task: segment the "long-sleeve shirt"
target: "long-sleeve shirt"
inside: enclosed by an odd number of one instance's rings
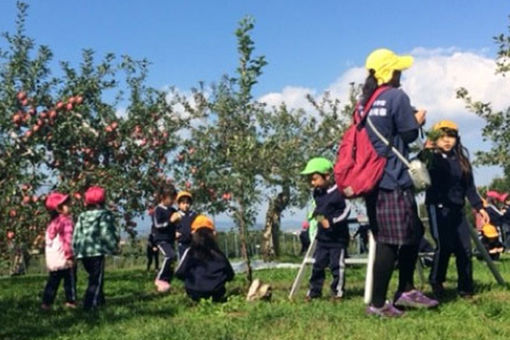
[[[189,211],[185,212],[180,210],[178,211],[181,215],[181,219],[179,223],[177,225],[177,231],[181,234],[178,240],[180,244],[189,245],[191,242],[191,225],[194,219],[197,215],[194,211]]]
[[[481,198],[477,191],[472,174],[468,176],[463,174],[460,163],[455,151],[446,153],[436,149],[425,149],[420,153],[419,158],[426,162],[431,178],[431,186],[427,190],[425,204],[441,204],[447,206],[461,208],[464,206],[466,196],[473,208],[480,210],[483,206]]]
[[[73,234],[73,224],[72,219],[68,216],[60,214],[60,215],[53,219],[49,224],[46,231],[48,239],[52,240],[58,235],[60,238],[65,258],[70,260],[73,256],[72,242]]]
[[[192,248],[188,248],[184,253],[182,258],[179,263],[175,273],[176,277],[184,281],[185,287],[188,290],[202,292],[209,292],[216,291],[224,286],[227,281],[231,281],[235,275],[230,263],[223,253],[213,252],[213,256],[208,260],[200,259]]]
[[[329,228],[324,228],[320,222],[318,224],[317,239],[320,244],[334,246],[347,245],[350,239],[347,222],[347,218],[350,212],[350,208],[335,184],[327,188],[316,188],[313,193],[316,206],[313,215],[316,219],[320,216],[327,219],[329,223]]]
[[[120,237],[115,224],[114,216],[110,211],[103,209],[96,209],[83,212],[79,215],[73,235],[73,247],[76,258],[81,258],[105,255],[114,253],[117,249]]]
[[[172,207],[168,207],[160,203],[155,209],[152,219],[153,223],[153,227],[152,229],[154,237],[156,244],[160,242],[168,242],[173,244],[175,242],[176,224],[170,222],[170,217],[177,211]]]

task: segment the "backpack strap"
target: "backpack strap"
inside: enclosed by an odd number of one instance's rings
[[[389,89],[389,86],[384,85],[386,86],[381,86],[377,88],[371,96],[367,103],[365,105],[363,110],[363,114],[360,118],[359,122],[357,123],[359,124],[363,123],[367,116],[373,104],[378,97],[378,96],[384,92]],[[356,107],[356,112],[359,104],[360,106],[360,103],[358,103]]]

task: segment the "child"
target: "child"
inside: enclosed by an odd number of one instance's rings
[[[467,222],[464,210],[464,204],[466,196],[471,204],[481,215],[485,223],[489,221],[488,213],[483,209],[482,200],[476,190],[473,179],[472,169],[469,162],[467,150],[462,146],[457,126],[454,122],[443,120],[434,125],[424,149],[420,154],[420,158],[425,161],[430,172],[432,183],[426,194],[426,204],[430,219],[431,233],[436,243],[436,249],[432,268],[429,280],[435,295],[440,297],[444,291],[443,284],[445,280],[450,254],[455,253],[458,276],[458,292],[461,297],[471,297],[474,291],[471,255],[470,227]]]
[[[224,301],[225,289],[225,283],[232,280],[234,276],[234,272],[228,260],[219,248],[215,240],[215,230],[213,222],[207,217],[203,215],[198,215],[191,225],[191,242],[190,246],[184,253],[175,273],[176,277],[184,281],[185,288],[188,295],[194,301],[211,298],[215,302],[219,302]]]
[[[310,245],[309,229],[310,225],[308,221],[304,221],[302,224],[302,228],[300,232],[299,233],[299,237],[301,244],[301,248],[300,255],[305,255]]]
[[[154,236],[152,232],[152,230],[148,238],[147,243],[147,247],[146,251],[147,257],[147,271],[149,271],[153,260],[154,258],[155,268],[158,272],[159,270],[159,256],[158,249],[155,244],[154,240]]]
[[[192,202],[192,195],[186,191],[182,191],[178,193],[176,200],[178,207],[178,211],[181,216],[181,221],[177,226],[177,230],[176,237],[178,241],[178,246],[179,258],[182,258],[184,252],[189,246],[191,242],[191,224],[193,220],[197,215],[194,211],[190,210]]]
[[[310,281],[310,288],[306,297],[307,301],[321,296],[322,287],[325,277],[325,269],[328,264],[333,276],[333,280],[330,287],[333,299],[342,299],[344,291],[344,276],[346,249],[350,238],[346,219],[349,214],[350,210],[344,198],[332,180],[332,175],[333,166],[330,161],[321,157],[310,159],[301,174],[308,176],[314,190],[313,195],[315,202],[315,209],[312,216],[318,221],[317,241],[317,245],[314,257],[315,260]]]
[[[79,215],[75,228],[73,236],[73,247],[76,258],[81,260],[85,269],[89,275],[87,288],[84,299],[84,309],[89,310],[104,304],[105,302],[103,290],[104,280],[104,269],[105,255],[112,254],[118,250],[119,236],[116,228],[113,214],[104,208],[105,200],[105,190],[97,186],[91,186],[85,193],[85,203],[87,210]]]
[[[76,286],[75,267],[73,263],[72,237],[73,233],[73,223],[70,217],[70,210],[68,205],[69,195],[64,194],[57,192],[53,192],[48,195],[45,203],[46,207],[50,214],[51,220],[46,230],[45,237],[45,254],[47,267],[49,271],[49,277],[43,295],[43,301],[41,307],[44,310],[49,310],[54,301],[58,287],[63,277],[64,280],[64,287],[66,298],[65,307],[76,308]]]
[[[158,195],[159,204],[155,209],[152,217],[153,221],[154,240],[156,245],[163,255],[164,259],[162,266],[156,277],[155,282],[156,287],[159,292],[167,292],[170,288],[170,284],[173,274],[172,262],[176,259],[174,247],[176,232],[176,224],[180,219],[181,217],[172,206],[176,196],[176,189],[171,185],[169,187],[161,190]]]

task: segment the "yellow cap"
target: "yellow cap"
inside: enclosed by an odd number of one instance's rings
[[[213,222],[211,219],[204,215],[199,215],[197,216],[196,216],[191,225],[191,231],[193,232],[201,228],[206,228],[210,229],[214,231],[215,229]]]
[[[414,60],[412,56],[408,55],[404,56],[398,56],[392,51],[388,49],[380,48],[382,49],[377,49],[370,53],[366,60],[366,69],[368,70],[373,69],[375,72],[375,76],[379,85],[387,83],[390,81],[393,75],[393,71],[397,70],[401,71],[406,69],[412,66]]]
[[[432,130],[436,131],[444,128],[453,130],[458,131],[458,127],[457,124],[452,121],[448,120],[441,120],[433,126]]]
[[[192,196],[190,192],[186,191],[180,191],[177,195],[176,200],[178,203],[180,199],[184,197],[189,197],[190,200],[192,200]]]
[[[487,223],[482,226],[482,234],[488,238],[495,238],[499,236],[499,234],[495,226],[491,224]]]

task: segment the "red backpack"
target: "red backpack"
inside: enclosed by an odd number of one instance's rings
[[[360,103],[357,103],[353,116],[353,123],[347,130],[344,135],[340,144],[334,169],[335,180],[339,190],[348,198],[354,198],[366,195],[374,189],[380,180],[383,174],[387,159],[385,157],[378,155],[373,146],[365,127],[364,122],[374,102],[381,93],[389,88],[385,86],[379,88],[374,92],[365,106],[363,112],[363,116],[360,116],[358,109]]]

